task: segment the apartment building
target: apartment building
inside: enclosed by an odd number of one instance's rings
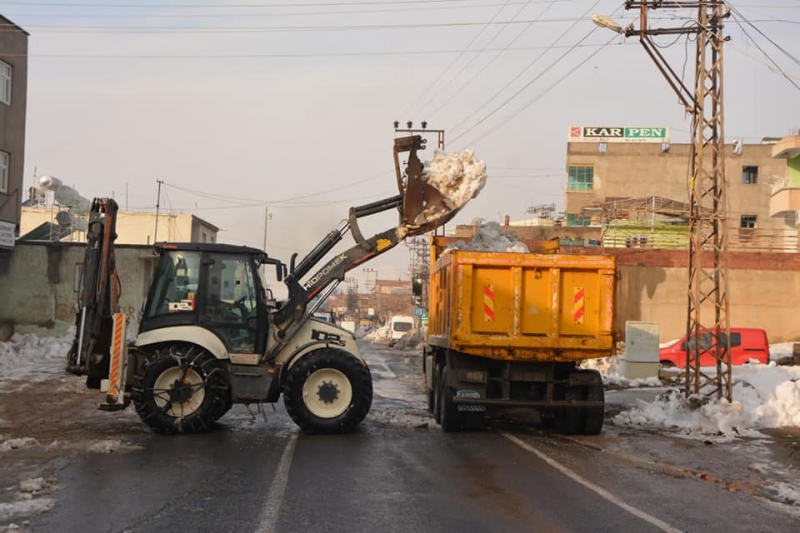
[[[570,127],[567,152],[567,190],[565,194],[566,226],[590,226],[602,228],[605,246],[652,246],[653,242],[673,243],[673,247],[685,247],[687,242],[690,193],[689,165],[691,145],[670,142],[668,128],[598,127]],[[761,143],[747,144],[738,141],[725,145],[725,174],[728,186],[728,205],[727,228],[731,249],[798,252],[798,210],[800,206],[800,135],[781,138],[764,138]],[[621,229],[625,239],[608,239]]]
[[[3,28],[0,32],[0,274],[7,270],[10,256],[19,228],[22,193],[25,139],[27,80],[28,33],[8,19],[0,15],[0,24]]]

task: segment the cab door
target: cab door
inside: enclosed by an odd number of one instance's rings
[[[240,254],[206,253],[204,259],[204,288],[200,310],[200,324],[214,333],[221,339],[229,353],[255,354],[259,327],[259,286],[256,281],[257,271],[254,263],[250,255]]]

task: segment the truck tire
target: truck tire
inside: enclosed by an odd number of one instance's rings
[[[437,424],[441,422],[441,412],[442,400],[440,388],[440,384],[442,383],[442,373],[444,366],[441,364],[437,364],[434,368],[434,380],[432,394],[433,392],[434,406],[434,418]]]
[[[586,435],[596,435],[601,433],[604,421],[604,406],[598,407],[588,407],[582,410],[582,433]],[[581,372],[596,374],[596,381],[586,387],[586,400],[591,401],[600,401],[604,402],[604,390],[602,378],[597,370],[582,370]]]
[[[463,421],[457,408],[453,401],[453,392],[451,388],[447,386],[447,367],[443,365],[441,371],[438,387],[439,409],[440,410],[439,421],[442,430],[446,432],[454,432],[463,430]]]
[[[556,414],[556,429],[559,433],[567,435],[574,435],[580,433],[582,429],[582,413],[585,408],[573,407],[571,408],[563,408]],[[565,388],[565,401],[579,402],[582,400],[581,387],[577,385],[567,385]]]
[[[212,354],[199,346],[188,344],[173,344],[153,352],[134,378],[131,397],[137,413],[143,422],[157,432],[167,434],[185,433],[190,434],[203,432],[211,429],[215,422],[229,410],[231,403],[229,384],[224,371]]]
[[[302,356],[289,371],[283,388],[284,402],[287,411],[295,423],[305,432],[328,434],[345,433],[353,431],[365,418],[371,406],[373,393],[371,375],[367,366],[360,360],[351,354],[341,350],[325,348]]]

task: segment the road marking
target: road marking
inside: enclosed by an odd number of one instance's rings
[[[256,533],[274,533],[277,528],[277,523],[280,507],[288,480],[288,476],[295,447],[298,436],[298,433],[293,433],[290,438],[284,450],[277,468],[269,491],[267,495],[265,506]]]
[[[504,437],[527,451],[531,452],[551,466],[559,471],[574,481],[586,487],[611,503],[658,528],[663,531],[669,533],[682,533],[682,530],[676,528],[649,514],[626,503],[618,498],[608,491],[594,484],[537,449],[515,436],[502,431],[501,433]]]

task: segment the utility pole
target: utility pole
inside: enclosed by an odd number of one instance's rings
[[[725,173],[723,104],[723,45],[727,38],[723,37],[723,21],[731,13],[722,0],[692,2],[654,0],[648,1],[626,0],[625,9],[640,9],[639,30],[632,25],[624,30],[617,24],[602,16],[592,17],[596,23],[630,37],[636,36],[692,117],[692,137],[689,183],[690,193],[687,339],[695,339],[688,343],[685,382],[685,396],[703,393],[732,401],[728,276],[727,185]],[[652,40],[653,35],[696,35],[695,81],[693,90],[688,89],[681,78],[668,63]],[[648,12],[657,9],[696,9],[697,17],[693,24],[677,28],[653,28],[649,27]],[[716,376],[707,375],[701,371],[701,359],[709,355],[715,363]]]
[[[416,133],[423,133],[421,134],[433,133],[437,133],[437,148],[441,150],[445,150],[445,130],[441,130],[427,129],[428,121],[421,121],[421,129],[417,129],[413,128],[413,122],[409,121],[406,123],[407,129],[400,129],[400,122],[395,120],[393,124],[395,133],[407,133],[411,134]]]
[[[156,216],[154,233],[154,237],[153,244],[155,245],[157,241],[157,234],[159,218],[160,204],[160,195],[161,187],[164,182],[163,180],[157,180],[158,185],[157,204]]]

